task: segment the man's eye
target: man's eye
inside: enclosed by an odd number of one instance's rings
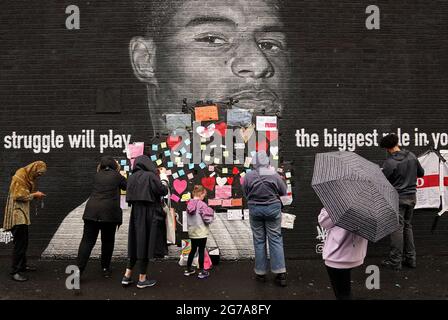
[[[271,41],[259,41],[258,44],[259,48],[264,51],[268,51],[273,52],[275,53],[280,51],[283,50],[282,45]]]
[[[220,37],[209,35],[205,36],[203,36],[195,38],[195,41],[200,42],[202,42],[214,45],[221,45],[226,43],[227,41],[224,39]]]

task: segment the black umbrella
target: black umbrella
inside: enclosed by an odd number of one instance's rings
[[[352,152],[339,151],[337,152],[320,153],[316,155],[313,177],[311,185],[327,210],[331,219],[335,225],[357,234],[372,242],[376,242],[399,228],[398,218],[399,208],[399,198],[397,192],[384,176],[379,166]]]

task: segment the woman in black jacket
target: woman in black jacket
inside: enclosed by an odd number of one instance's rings
[[[83,217],[84,223],[84,230],[78,253],[78,266],[82,274],[86,266],[92,250],[97,240],[99,231],[101,230],[101,265],[103,272],[103,276],[107,278],[111,277],[110,270],[110,265],[114,247],[115,235],[118,226],[122,225],[122,210],[120,206],[120,190],[126,190],[127,184],[126,179],[119,172],[119,164],[110,156],[101,157],[94,180],[93,189],[86,205]]]
[[[137,288],[145,288],[155,285],[156,281],[147,279],[147,268],[149,260],[155,257],[158,238],[158,227],[160,219],[164,219],[164,214],[161,201],[163,196],[167,195],[168,191],[168,180],[164,168],[157,169],[148,156],[143,155],[136,158],[131,176],[128,179],[127,200],[132,206],[131,214],[129,223],[128,254],[129,262],[124,276],[122,280],[122,285],[126,286],[133,283],[132,277],[132,270],[137,263],[139,274],[139,280],[137,284]]]

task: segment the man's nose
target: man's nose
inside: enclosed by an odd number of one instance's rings
[[[236,76],[244,78],[252,78],[256,79],[261,78],[268,78],[274,76],[274,69],[272,65],[265,55],[258,46],[255,42],[251,41],[240,45],[236,50],[236,54],[231,64],[232,71]]]

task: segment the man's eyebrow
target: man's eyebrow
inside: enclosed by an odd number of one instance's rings
[[[264,32],[266,33],[271,32],[282,33],[286,33],[285,27],[283,25],[279,24],[280,25],[272,25],[264,26],[258,29],[257,31],[260,32]]]
[[[227,24],[232,26],[236,26],[236,23],[232,20],[228,18],[219,16],[201,16],[195,18],[191,20],[187,23],[186,27],[192,27],[204,24],[214,24],[212,23]]]

